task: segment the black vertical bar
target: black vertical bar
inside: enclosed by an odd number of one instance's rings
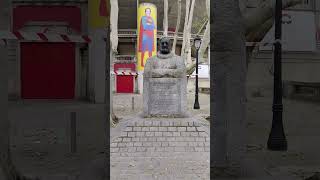
[[[282,26],[282,0],[276,0],[275,23],[275,32],[274,55],[274,86],[273,105],[272,110],[273,108],[273,113],[272,128],[269,136],[268,143],[268,149],[276,151],[287,151],[287,143],[283,127],[283,115],[282,92],[282,48],[281,44]]]
[[[76,122],[76,112],[71,112],[70,125],[71,132],[70,135],[71,133],[70,139],[70,143],[71,153],[76,153],[77,149],[77,134],[76,134],[77,132],[76,125],[77,127]]]

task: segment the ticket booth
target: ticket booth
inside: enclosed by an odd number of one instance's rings
[[[114,65],[115,81],[115,85],[116,93],[134,93],[135,85],[135,78],[137,75],[136,70],[135,72],[136,66],[134,63],[117,63],[115,64]]]

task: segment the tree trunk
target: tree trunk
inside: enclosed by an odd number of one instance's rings
[[[118,0],[112,0],[110,1],[111,9],[110,19],[111,31],[110,37],[111,41],[111,50],[115,53],[117,53],[118,43],[118,15],[119,9],[118,4]]]
[[[186,34],[186,38],[185,51],[185,57],[187,61],[187,64],[192,64],[191,57],[191,41],[190,43],[191,37],[191,30],[193,19],[193,15],[195,3],[195,0],[192,0],[192,4],[191,4],[189,17],[188,22]]]
[[[204,35],[202,39],[202,41],[199,51],[199,57],[200,61],[204,62],[204,60],[202,60],[205,52],[209,45],[210,41],[210,7],[209,9],[210,5],[210,1],[208,0],[206,0],[207,12],[209,19],[209,21],[207,23]]]
[[[190,0],[186,0],[186,6],[185,17],[184,24],[183,37],[183,41],[181,51],[181,56],[184,57],[185,51],[185,47],[187,40],[186,32],[187,32],[188,21],[189,17],[190,5]]]
[[[242,172],[242,159],[244,148],[244,127],[246,115],[246,110],[245,99],[246,95],[245,91],[246,77],[246,61],[245,36],[244,28],[242,25],[242,19],[239,7],[239,1],[235,0],[216,0],[211,3],[213,3],[211,16],[213,23],[212,31],[213,31],[211,51],[213,78],[213,82],[211,90],[212,96],[214,103],[212,107],[211,116],[213,138],[213,144],[214,148],[212,148],[213,154],[211,161],[213,168],[225,168],[235,175],[240,175]]]
[[[163,28],[163,32],[164,36],[168,36],[168,0],[163,0],[164,2],[164,13]]]
[[[172,52],[175,53],[176,53],[176,47],[178,35],[180,25],[181,17],[181,0],[177,0],[178,6],[178,13],[177,22],[176,26],[174,39],[172,48]]]

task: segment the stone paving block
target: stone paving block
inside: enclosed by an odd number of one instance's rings
[[[136,136],[136,132],[128,132],[128,137],[135,137]]]
[[[166,137],[157,137],[157,141],[166,141]]]
[[[135,152],[136,151],[136,147],[129,147],[128,150],[128,152]]]
[[[145,121],[144,124],[144,126],[152,126],[152,121]]]
[[[138,147],[137,146],[136,151],[140,152],[144,152],[148,150],[147,149],[146,147]]]
[[[159,131],[167,131],[168,130],[167,127],[159,127]]]
[[[204,137],[208,137],[208,134],[205,132],[199,132],[199,136]]]
[[[188,126],[194,126],[193,122],[188,122]]]
[[[142,142],[143,146],[148,147],[148,146],[152,146],[152,142],[143,142],[143,144]]]
[[[128,150],[129,149],[125,147],[121,147],[119,151],[120,152],[127,152]]]
[[[204,147],[195,147],[195,151],[199,152],[203,152],[204,151]]]
[[[205,138],[201,137],[196,137],[195,139],[196,141],[200,141],[204,142],[205,140]]]
[[[156,142],[157,140],[157,138],[155,137],[148,137],[148,141],[152,142]]]
[[[191,152],[195,151],[194,147],[185,147],[185,149],[187,152]]]
[[[161,146],[165,146],[163,147],[169,146],[169,142],[161,142]]]
[[[177,128],[175,127],[168,127],[168,131],[177,131]]]
[[[185,152],[185,147],[174,147],[174,151],[177,152]]]
[[[208,137],[206,137],[205,140],[206,142],[210,142],[210,138]]]
[[[129,138],[123,138],[123,142],[131,142],[131,138],[127,137]]]
[[[204,142],[204,144],[206,147],[210,147],[210,142]]]
[[[188,126],[188,122],[181,122],[180,125],[183,126]]]
[[[152,126],[160,126],[160,121],[153,121],[152,124]]]
[[[194,127],[187,127],[187,131],[196,131],[196,128]]]
[[[160,129],[157,127],[150,127],[150,131],[158,131]]]
[[[147,147],[147,151],[150,152],[154,152],[155,151],[155,147]]]
[[[204,146],[204,142],[197,142],[197,146],[201,146],[200,147]]]
[[[171,132],[163,132],[163,136],[173,136],[173,133]]]
[[[210,147],[205,147],[205,149],[203,149],[207,152],[210,152]]]
[[[188,142],[188,146],[190,146],[194,147],[198,145],[197,142]]]
[[[120,137],[119,137],[115,139],[114,138],[113,142],[122,142],[122,138]]]
[[[162,136],[162,132],[155,132],[155,134],[153,135],[158,136]]]
[[[156,147],[156,149],[155,150],[159,152],[161,152],[165,151],[165,147]]]
[[[182,131],[186,131],[186,127],[177,127],[177,131],[181,132]]]
[[[174,137],[167,137],[167,141],[176,141],[176,138]]]
[[[176,126],[180,126],[181,124],[181,122],[179,121],[175,121],[173,125]]]
[[[110,145],[111,149],[113,147],[117,147],[117,144],[119,143],[111,143]]]
[[[133,127],[133,131],[141,131],[142,127]]]
[[[190,136],[190,132],[180,132],[181,134],[181,136]]]
[[[136,122],[135,126],[144,126],[144,122],[143,121],[140,121]]]
[[[190,135],[193,137],[199,136],[198,132],[190,132]]]
[[[150,130],[149,127],[143,127],[142,126],[141,131],[149,131]]]
[[[141,142],[148,141],[148,138],[146,137],[141,137],[140,140]]]
[[[140,140],[140,138],[134,137],[130,140],[132,140],[132,142],[136,142]]]
[[[169,142],[169,146],[176,146],[174,147],[187,146],[188,145],[187,142]]]
[[[125,137],[127,137],[127,132],[122,132],[121,131],[120,136]]]
[[[110,153],[112,153],[119,152],[119,148],[110,148]]]
[[[136,132],[136,136],[138,137],[142,137],[145,136],[145,132]]]
[[[153,146],[156,147],[157,147],[161,146],[161,142],[153,142]]]
[[[174,152],[175,148],[174,150],[174,147],[165,147],[165,151],[170,152]]]
[[[126,127],[124,131],[132,131],[133,128],[131,127]]]
[[[170,126],[170,123],[167,121],[161,121],[161,126]]]
[[[197,131],[203,132],[206,131],[206,128],[201,126],[200,127],[196,127]]]
[[[118,143],[118,147],[126,147],[126,143],[120,142]]]
[[[136,146],[142,146],[142,142],[134,142],[133,145]]]
[[[146,132],[145,136],[154,136],[155,135],[154,132]]]
[[[126,145],[124,146],[128,147],[132,147],[133,146],[133,142],[128,142],[124,144]]]
[[[177,136],[175,137],[180,136],[180,132],[173,132],[173,136]]]

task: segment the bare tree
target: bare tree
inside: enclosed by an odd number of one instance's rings
[[[190,6],[190,0],[186,0],[185,18],[184,23],[183,38],[182,46],[181,51],[181,56],[184,56],[184,51],[187,39],[187,38],[186,34],[187,35],[186,31],[187,33],[187,28],[189,16]]]
[[[178,6],[178,13],[177,22],[176,26],[174,39],[172,48],[172,52],[174,52],[175,54],[177,40],[178,36],[179,29],[180,25],[181,17],[181,0],[177,0]]]
[[[110,55],[110,66],[110,70],[113,70],[113,62],[115,54],[117,54],[118,42],[118,15],[119,13],[118,0],[110,0],[111,11],[110,14],[110,25],[111,29],[110,36],[111,50],[110,54],[107,51],[107,55]],[[110,83],[110,115],[111,125],[114,127],[118,120],[118,118],[114,112],[113,105],[113,100],[114,80],[114,76],[115,75],[111,74]]]
[[[246,73],[246,60],[245,37],[245,30],[242,24],[242,20],[238,0],[216,0],[212,2],[213,4],[212,14],[213,22],[213,28],[212,26],[213,35],[211,39],[213,45],[211,49],[213,72],[213,87],[211,90],[215,101],[212,112],[213,118],[212,122],[213,130],[213,143],[216,147],[212,149],[213,153],[213,167],[228,167],[228,171],[234,173],[235,176],[241,173],[242,161],[242,153],[244,150],[244,143],[243,139],[244,129],[244,124],[246,117],[245,95]]]
[[[164,13],[163,28],[163,32],[164,36],[167,36],[168,34],[168,0],[163,0],[164,2]]]

